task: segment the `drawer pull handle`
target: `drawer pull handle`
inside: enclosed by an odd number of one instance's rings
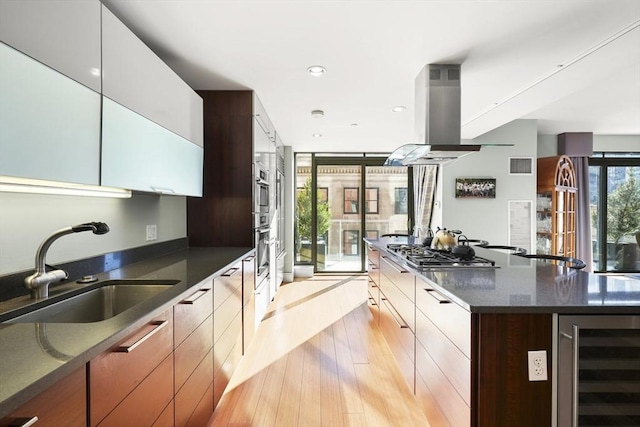
[[[13,419],[8,425],[8,427],[28,427],[34,425],[38,420],[38,416],[34,416],[29,418],[24,417],[18,418]]]
[[[187,298],[181,301],[180,304],[193,304],[200,298],[210,291],[210,289],[200,289],[193,294]]]
[[[168,320],[164,320],[160,321],[155,321],[146,326],[154,326],[153,329],[137,340],[131,344],[128,344],[128,342],[123,343],[117,350],[117,352],[121,352],[130,353],[147,340],[168,324]]]
[[[245,262],[253,261],[255,259],[255,255],[251,255],[246,258],[242,260]]]
[[[237,267],[232,267],[224,273],[221,275],[225,277],[230,277],[237,273],[240,269]]]
[[[387,298],[381,298],[381,299],[390,311],[391,315],[391,316],[400,329],[408,328],[408,326],[404,320],[391,304],[388,300]]]
[[[437,300],[439,304],[446,304],[451,303],[451,301],[442,296],[436,291],[433,289],[425,288],[424,290],[435,299]]]
[[[398,266],[386,256],[383,256],[383,257],[393,269],[399,273],[408,273],[408,270],[405,270]]]
[[[377,305],[375,301],[376,300],[371,297],[368,298],[370,304],[374,306],[376,306]]]

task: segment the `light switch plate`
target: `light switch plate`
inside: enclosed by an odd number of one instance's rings
[[[151,225],[146,225],[146,241],[152,241],[157,240],[157,227],[156,223]]]

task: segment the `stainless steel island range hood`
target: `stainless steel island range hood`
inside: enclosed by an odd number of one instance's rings
[[[480,150],[481,145],[475,145],[461,144],[461,106],[460,65],[452,64],[429,64],[424,67],[415,79],[415,127],[416,143],[403,145],[394,151],[386,160],[385,166],[407,166],[424,164],[428,165],[441,164],[451,161]]]

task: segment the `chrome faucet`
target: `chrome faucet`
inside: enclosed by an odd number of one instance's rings
[[[42,242],[36,253],[35,262],[35,272],[24,280],[25,285],[31,292],[31,299],[42,299],[48,297],[48,289],[50,284],[64,280],[68,278],[68,273],[63,270],[54,270],[47,272],[45,259],[47,251],[53,242],[59,238],[68,234],[86,231],[91,231],[95,234],[105,234],[110,231],[106,223],[98,222],[92,222],[74,226],[66,227],[55,232]]]

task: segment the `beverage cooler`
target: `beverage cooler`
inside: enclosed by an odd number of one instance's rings
[[[558,426],[584,427],[607,426],[640,426],[640,315],[592,315],[566,316],[560,315],[558,323]]]

